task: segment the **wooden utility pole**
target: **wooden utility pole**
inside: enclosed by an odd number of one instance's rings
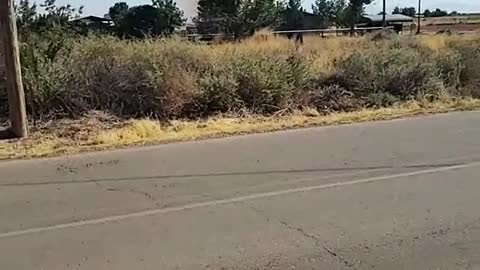
[[[17,36],[16,21],[14,13],[13,0],[0,0],[0,33],[1,37],[0,41],[3,46],[3,54],[5,58],[6,74],[6,83],[8,95],[9,107],[9,116],[11,124],[9,131],[11,132],[14,137],[24,137],[28,136],[25,97],[22,81],[20,58]]]
[[[383,14],[382,12],[383,17],[382,24],[383,28],[386,28],[387,24],[386,23],[386,0],[383,0]]]
[[[421,0],[417,0],[419,1],[418,4],[418,21],[417,30],[416,34],[418,35],[421,34]]]

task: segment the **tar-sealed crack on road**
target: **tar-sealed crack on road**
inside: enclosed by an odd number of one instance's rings
[[[307,232],[301,227],[295,226],[283,220],[277,218],[273,218],[269,216],[263,211],[252,206],[249,207],[249,208],[267,220],[269,223],[272,219],[278,222],[286,228],[293,231],[300,233],[304,237],[310,240],[314,241],[315,246],[320,248],[329,256],[334,258],[347,267],[354,268],[357,262],[352,262],[340,255],[331,248],[324,244],[322,244],[323,241],[314,235]]]

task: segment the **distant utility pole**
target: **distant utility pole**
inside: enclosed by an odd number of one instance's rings
[[[9,130],[14,137],[24,137],[28,136],[25,97],[22,81],[20,58],[17,36],[16,21],[14,13],[13,0],[0,0],[0,42],[3,46],[3,54],[5,58],[6,74],[6,83],[8,95],[9,109],[9,115],[11,126]]]
[[[383,17],[382,24],[383,28],[386,28],[387,24],[386,26],[386,0],[383,0]]]
[[[418,21],[417,30],[416,34],[419,35],[421,32],[421,0],[419,0],[418,5]]]

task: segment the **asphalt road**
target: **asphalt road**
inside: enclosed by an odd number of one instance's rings
[[[97,270],[185,269],[189,270],[216,269],[480,269],[480,112],[472,112],[423,117],[413,119],[291,131],[82,155],[44,160],[0,162],[0,269],[10,270],[25,269],[54,270],[74,269]]]

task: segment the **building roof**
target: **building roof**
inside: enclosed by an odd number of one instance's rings
[[[303,15],[306,16],[319,16],[317,15],[316,15],[313,13],[305,11],[303,11]]]
[[[103,17],[91,16],[88,16],[84,17],[71,20],[74,22],[112,22],[112,19],[110,18]]]
[[[413,22],[414,19],[411,17],[400,14],[395,14],[391,15],[386,15],[386,21],[389,22]],[[363,18],[372,22],[382,22],[383,20],[383,15],[364,15]]]

